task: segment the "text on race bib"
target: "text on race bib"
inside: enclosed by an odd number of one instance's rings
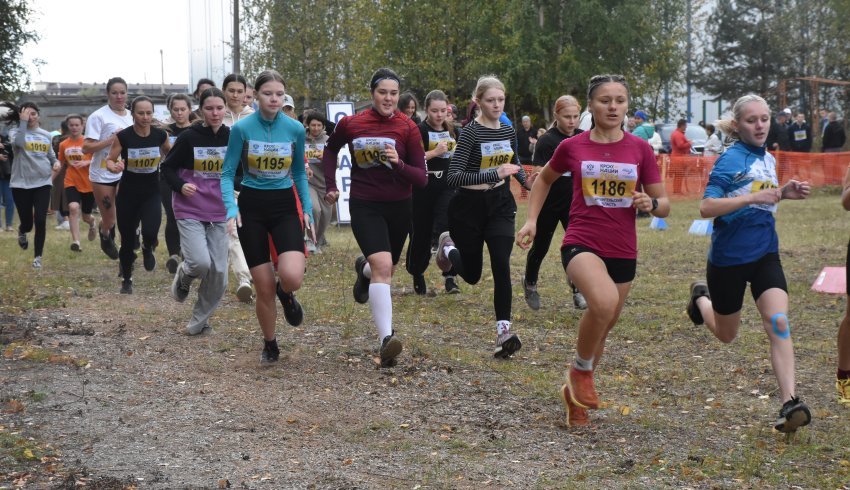
[[[778,188],[777,182],[769,181],[753,181],[751,187],[751,192],[756,193],[766,189],[774,189]]]
[[[127,161],[125,167],[127,171],[135,173],[152,173],[157,170],[161,157],[159,147],[150,147],[146,148],[127,148]]]
[[[206,179],[221,179],[222,167],[227,147],[195,147],[193,152],[194,154],[193,162],[194,176]]]
[[[753,179],[749,185],[749,192],[756,193],[768,189],[775,189],[779,187],[775,167],[763,160],[756,160],[750,167],[747,177]],[[775,213],[779,205],[775,204],[751,204],[750,207]],[[740,190],[746,193],[746,186]]]
[[[509,141],[504,140],[502,141],[488,142],[480,144],[481,154],[480,171],[485,171],[498,166],[512,161],[514,154]]]
[[[25,145],[25,149],[30,152],[37,153],[48,153],[51,145],[49,141],[39,135],[33,134],[27,134],[25,137],[26,140]]]
[[[637,164],[590,161],[583,161],[581,165],[582,189],[586,206],[599,206],[611,208],[620,208],[632,206],[632,194],[636,187],[637,177]]]
[[[440,158],[451,158],[454,152],[456,146],[456,142],[447,131],[441,132],[429,132],[428,133],[429,140],[428,147],[428,151],[432,151],[437,148],[440,142],[445,142],[447,147],[446,152],[438,156]]]
[[[380,165],[384,165],[391,169],[391,166],[385,152],[386,145],[388,144],[395,148],[395,140],[390,138],[378,137],[362,137],[353,139],[352,144],[354,152],[354,159],[359,168],[371,168]]]
[[[323,156],[323,152],[326,144],[307,144],[305,147],[305,157],[309,163],[320,163]]]
[[[806,140],[807,135],[805,130],[796,130],[795,129],[794,134],[795,141],[802,141]]]
[[[259,178],[284,178],[289,174],[292,162],[293,154],[293,142],[287,142],[275,143],[250,140],[248,144],[247,161],[249,174]]]

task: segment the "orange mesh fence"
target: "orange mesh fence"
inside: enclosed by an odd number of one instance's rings
[[[778,178],[781,185],[791,179],[810,182],[813,187],[832,185],[841,185],[850,163],[850,152],[826,153],[803,153],[778,151],[773,153],[777,163]],[[690,199],[702,197],[707,183],[709,174],[717,157],[689,156],[675,156],[663,154],[657,157],[657,162],[668,196],[677,199]],[[517,202],[528,200],[528,192],[521,188],[515,179],[511,179],[511,189]],[[524,166],[527,175],[531,172],[532,166]]]

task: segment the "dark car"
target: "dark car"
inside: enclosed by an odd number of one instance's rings
[[[696,154],[702,154],[706,143],[709,138],[704,128],[696,124],[689,123],[686,128],[685,133],[688,140],[692,141],[692,146],[691,153]],[[670,141],[672,132],[676,129],[676,124],[670,123],[660,123],[655,125],[655,129],[660,135],[662,142],[661,153],[671,153],[671,143]]]

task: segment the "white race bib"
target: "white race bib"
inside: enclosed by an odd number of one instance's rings
[[[429,131],[428,134],[429,140],[428,147],[428,151],[432,151],[438,146],[440,142],[445,142],[447,146],[447,151],[437,157],[440,158],[450,159],[453,155],[456,146],[456,142],[450,135],[448,131],[438,132],[433,132]]]
[[[325,144],[307,144],[305,147],[305,157],[309,163],[316,164],[321,163],[325,146]]]
[[[354,150],[354,159],[358,167],[365,169],[383,165],[391,169],[392,166],[387,157],[384,150],[388,144],[395,148],[395,140],[390,138],[378,137],[361,137],[355,138],[352,142],[352,146]]]
[[[600,206],[608,208],[623,208],[632,206],[633,192],[636,187],[638,165],[634,164],[592,161],[583,161],[581,165],[582,189],[586,206]]]
[[[127,148],[127,161],[124,169],[130,172],[147,174],[156,172],[161,158],[159,147],[150,147],[146,148]]]
[[[795,130],[794,133],[794,137],[795,141],[805,141],[807,136],[807,134],[805,130]]]
[[[204,179],[221,179],[222,167],[226,152],[227,146],[223,147],[195,147],[194,152],[193,167],[195,176]]]

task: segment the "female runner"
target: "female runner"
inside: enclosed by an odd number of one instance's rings
[[[63,185],[70,214],[71,250],[80,252],[80,215],[82,210],[82,220],[88,224],[89,228],[87,237],[89,241],[93,241],[97,235],[95,219],[92,215],[95,200],[89,176],[89,166],[91,162],[91,155],[83,153],[82,148],[84,141],[82,134],[83,128],[83,117],[77,114],[72,114],[66,117],[65,122],[69,131],[69,137],[60,143],[58,158],[61,163],[67,167]]]
[[[369,84],[373,107],[358,114],[342,118],[327,143],[323,157],[326,185],[326,201],[332,204],[340,197],[336,184],[337,156],[342,145],[348,145],[354,163],[351,173],[351,195],[349,203],[352,230],[362,254],[355,262],[356,279],[353,287],[354,299],[359,303],[370,303],[372,316],[378,331],[380,360],[383,367],[392,367],[403,348],[402,343],[393,330],[390,284],[406,238],[410,231],[412,185],[423,187],[427,182],[425,158],[420,133],[415,123],[398,110],[400,81],[398,75],[388,68],[381,68],[374,73]]]
[[[617,322],[635,276],[637,251],[635,208],[665,218],[670,209],[653,151],[646,141],[623,131],[622,124],[628,111],[629,91],[625,79],[618,75],[599,75],[591,78],[587,93],[588,106],[593,122],[590,130],[568,139],[559,145],[552,158],[536,179],[530,197],[527,221],[517,234],[517,244],[527,249],[536,236],[538,217],[553,183],[567,171],[573,174],[573,197],[569,223],[561,250],[562,262],[568,277],[585,296],[588,306],[580,321],[574,362],[560,391],[566,407],[568,425],[585,425],[589,423],[586,410],[599,408],[599,399],[594,386],[594,370],[601,358],[607,336]],[[636,191],[642,186],[645,192]]]
[[[305,271],[304,222],[309,223],[312,212],[304,162],[305,130],[299,122],[286,116],[281,111],[286,90],[280,73],[270,70],[260,74],[254,84],[259,110],[241,120],[231,128],[221,181],[221,187],[230,233],[236,228],[244,255],[256,288],[256,312],[265,343],[260,362],[276,362],[279,357],[279,348],[275,334],[276,309],[275,295],[281,299],[286,320],[291,326],[299,326],[303,320],[303,310],[294,293],[301,287]],[[239,164],[243,170],[242,190],[237,204],[234,194],[234,180]],[[276,284],[275,271],[271,263],[269,236],[278,255],[277,271],[280,282]]]
[[[166,181],[164,171],[160,176],[160,192],[166,218],[165,235],[166,246],[169,256],[165,266],[169,274],[175,274],[179,262],[179,255],[181,250],[180,241],[180,235],[172,207],[172,190]],[[191,98],[185,94],[174,94],[168,100],[168,108],[173,121],[164,128],[168,134],[169,143],[173,146],[178,136],[191,126],[193,114],[191,110]]]
[[[159,166],[162,155],[167,154],[171,147],[166,132],[152,125],[154,108],[151,99],[145,96],[138,96],[132,101],[130,109],[134,124],[117,133],[106,160],[107,170],[115,174],[121,174],[120,187],[116,197],[118,231],[122,237],[119,253],[122,280],[121,294],[133,294],[132,282],[133,264],[136,258],[134,250],[134,239],[140,224],[144,268],[148,271],[153,271],[157,265],[154,253],[162,217],[159,181]]]

